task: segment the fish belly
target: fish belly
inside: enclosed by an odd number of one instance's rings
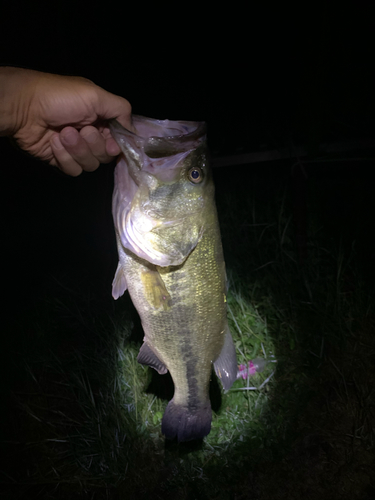
[[[213,362],[218,358],[224,343],[226,323],[225,270],[221,247],[221,241],[212,235],[206,234],[182,265],[165,268],[154,266],[128,252],[125,270],[127,283],[132,300],[140,316],[145,334],[145,342],[150,356],[155,355],[157,365],[145,362],[155,368],[163,366],[170,371],[175,387],[174,396],[167,407],[162,424],[162,432],[169,438],[176,437],[180,441],[202,438],[209,433],[211,425],[211,408],[208,392]]]

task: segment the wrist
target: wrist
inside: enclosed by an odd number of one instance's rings
[[[23,125],[27,119],[28,112],[31,102],[36,80],[38,79],[38,72],[19,68],[7,67],[0,67],[0,136],[13,136]]]

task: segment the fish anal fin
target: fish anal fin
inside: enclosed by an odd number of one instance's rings
[[[141,364],[149,366],[156,370],[160,374],[166,374],[168,370],[165,365],[161,362],[157,356],[147,343],[144,343],[141,348],[137,357],[137,361]]]
[[[147,301],[156,309],[160,309],[169,310],[172,304],[172,300],[158,271],[149,269],[142,271],[141,276],[142,283],[144,287],[145,292]]]
[[[229,389],[237,378],[237,363],[235,347],[233,341],[230,331],[228,326],[226,326],[226,331],[225,336],[224,345],[221,352],[219,356],[214,363],[214,367],[216,374],[220,380],[225,390]]]

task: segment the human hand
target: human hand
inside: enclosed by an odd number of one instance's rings
[[[0,80],[3,84],[0,89],[0,111],[3,115],[3,135],[11,135],[23,150],[59,168],[68,175],[77,176],[84,170],[93,171],[102,163],[108,163],[121,152],[118,145],[111,136],[106,120],[114,117],[126,128],[131,129],[131,107],[128,101],[123,98],[110,93],[99,87],[89,80],[79,77],[62,76],[15,68],[0,68]]]

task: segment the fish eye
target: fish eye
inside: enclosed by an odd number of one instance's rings
[[[203,179],[203,174],[202,170],[198,167],[192,167],[188,172],[188,177],[190,181],[196,184],[201,182]]]

